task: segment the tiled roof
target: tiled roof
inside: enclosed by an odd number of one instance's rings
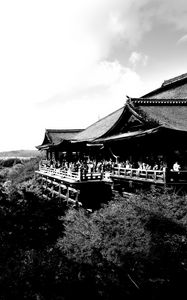
[[[171,84],[175,83],[180,82],[185,79],[187,79],[187,73],[180,75],[172,78],[168,80],[165,80],[162,85],[163,86],[171,85]]]
[[[123,114],[124,110],[124,107],[123,107],[119,109],[105,117],[96,122],[87,128],[83,131],[76,135],[75,140],[80,142],[83,141],[92,141],[105,135],[105,134],[110,132],[112,128],[116,125]]]
[[[42,149],[45,146],[49,147],[51,146],[58,145],[62,142],[65,141],[69,141],[73,139],[78,133],[82,131],[82,129],[46,129],[44,138],[43,143],[39,146],[37,146],[38,149]]]
[[[157,132],[158,132],[158,131],[160,127],[155,127],[157,128],[154,128],[146,130],[140,130],[131,132],[127,132],[119,134],[114,135],[104,138],[99,139],[96,141],[101,142],[106,142],[111,141],[109,142],[119,140],[128,139],[140,137],[151,134]]]
[[[171,79],[164,81],[160,88],[156,89],[141,97],[142,98],[147,98],[152,99],[150,98],[159,99],[187,99],[187,73],[182,75],[181,75]]]
[[[177,99],[176,98],[173,102],[170,98],[166,101],[162,99],[163,100],[146,99],[145,102],[142,98],[136,99],[132,99],[131,104],[135,111],[142,116],[145,120],[149,121],[150,120],[158,124],[168,128],[184,131],[187,131],[187,100]]]
[[[125,115],[125,113],[130,111],[134,116],[144,124],[147,129],[155,128],[159,126],[176,130],[185,131],[187,132],[187,73],[165,81],[164,82],[161,87],[139,98],[128,98],[126,105],[94,123],[84,130],[77,129],[59,130],[47,129],[46,131],[44,140],[42,144],[38,149],[42,146],[50,144],[51,146],[58,145],[64,141],[72,140],[76,142],[92,142],[99,139],[107,138],[116,134],[125,134],[125,126],[128,120]]]
[[[155,91],[151,92],[151,93],[144,96],[141,98],[147,98],[152,99],[150,98],[157,99],[187,99],[187,83],[182,84],[184,85],[174,86],[171,88],[169,90],[167,86],[167,90],[166,88],[161,88]]]
[[[61,130],[53,129],[46,129],[46,134],[52,144],[56,145],[60,143],[65,140],[68,141],[68,140],[72,140],[78,133],[82,131],[82,129],[65,129]]]
[[[135,110],[137,112],[145,118],[145,119],[154,121],[162,126],[174,129],[183,131],[187,131],[187,73],[178,76],[165,81],[164,82],[161,87],[145,95],[140,98],[135,98],[128,102],[130,103]]]

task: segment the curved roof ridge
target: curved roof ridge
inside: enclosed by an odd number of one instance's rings
[[[43,141],[41,145],[37,146],[38,149],[42,149],[44,146],[47,147],[52,146],[56,146],[63,142],[64,141],[69,141],[73,139],[75,135],[76,135],[82,131],[84,130],[82,129],[45,129],[45,133]]]
[[[131,113],[137,118],[141,121],[144,121],[144,119],[140,113],[139,112],[138,110],[137,112],[137,107],[134,106],[134,102],[132,100],[134,99],[130,98],[129,98],[127,102],[127,106]]]
[[[179,87],[187,83],[187,73],[185,73],[183,74],[164,81],[159,88],[153,90],[149,92],[142,96],[140,97],[143,98],[152,97],[158,95],[160,93],[162,93],[172,89],[173,88]]]
[[[187,73],[183,73],[185,74],[182,74],[178,76],[176,76],[170,79],[166,80],[164,80],[164,83],[163,81],[162,86],[166,86],[171,84],[174,83],[178,82],[182,80],[187,79]]]
[[[90,125],[86,128],[84,129],[86,130],[90,127],[96,124],[96,123],[100,123],[98,122],[102,121],[107,118],[114,114],[118,111],[125,107],[125,105],[123,106],[118,109],[103,117]]]
[[[112,112],[94,123],[93,123],[84,130],[76,135],[75,138],[76,141],[88,141],[93,140],[100,137],[104,135],[114,127],[123,113],[126,106],[126,103],[125,105],[118,109]]]
[[[126,139],[136,137],[143,136],[149,134],[155,133],[156,132],[160,129],[163,128],[162,125],[158,125],[157,127],[149,128],[150,129],[139,130],[131,132],[129,132],[119,133],[105,138],[101,138],[95,141],[98,142],[105,142],[115,140]]]

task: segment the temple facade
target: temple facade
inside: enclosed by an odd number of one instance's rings
[[[107,116],[92,124],[87,128],[83,130],[79,129],[73,130],[46,130],[44,139],[42,144],[36,148],[46,152],[46,167],[51,168],[52,167],[68,171],[68,169],[77,174],[78,181],[99,180],[111,182],[117,184],[124,184],[132,187],[136,184],[141,184],[176,185],[187,185],[187,73],[183,75],[164,81],[161,87],[139,98],[135,98],[127,97],[125,105]],[[45,167],[45,164],[43,164],[43,171]]]

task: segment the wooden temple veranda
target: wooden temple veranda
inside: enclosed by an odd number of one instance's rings
[[[36,146],[40,150],[44,150],[46,154],[46,159],[40,163],[39,169],[37,173],[44,189],[45,194],[55,194],[65,200],[77,204],[89,206],[88,200],[92,206],[100,205],[97,203],[98,193],[102,199],[109,197],[111,187],[122,187],[131,191],[141,187],[149,187],[153,185],[164,187],[187,187],[187,73],[183,75],[164,81],[161,87],[139,98],[132,98],[128,97],[124,106],[101,119],[84,130],[80,129],[58,130],[46,130],[43,142],[40,146]],[[178,169],[173,168],[174,162],[179,165]]]

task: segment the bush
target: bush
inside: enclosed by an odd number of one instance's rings
[[[77,298],[101,300],[124,299],[149,299],[153,300],[170,298],[175,299],[184,293],[186,289],[187,251],[187,197],[166,193],[160,194],[156,192],[147,194],[134,196],[129,199],[118,197],[98,211],[91,213],[83,209],[70,209],[65,213],[61,205],[57,199],[46,200],[42,199],[40,188],[34,180],[29,180],[20,184],[18,189],[11,185],[7,185],[6,190],[0,189],[0,224],[1,228],[0,237],[0,279],[1,299],[50,299],[57,300],[61,299],[68,300]]]
[[[53,249],[57,239],[63,233],[63,224],[60,218],[63,212],[56,199],[48,200],[44,200],[41,196],[41,191],[34,181],[33,181],[22,186],[22,189],[18,189],[11,185],[7,186],[6,191],[1,185],[0,194],[0,225],[1,229],[0,234],[0,281],[1,299],[40,299],[41,291],[44,295],[44,287],[46,283],[50,281],[50,275],[44,275],[45,270],[49,268],[52,274],[58,270],[52,271],[52,269],[57,267],[54,258],[56,253]],[[42,281],[43,286],[38,288],[37,279]],[[39,261],[42,257],[42,263]]]
[[[40,157],[36,157],[38,158],[32,158],[29,160],[23,162],[22,165],[15,165],[9,172],[7,178],[9,180],[11,180],[12,184],[19,184],[32,179],[34,176],[36,170],[38,170],[39,165]]]
[[[96,290],[103,299],[120,299],[136,297],[144,297],[144,299],[163,299],[166,295],[170,297],[178,295],[185,291],[185,282],[187,266],[187,208],[187,200],[185,196],[179,196],[167,193],[159,194],[157,192],[132,197],[127,201],[122,198],[116,199],[102,209],[90,215],[85,211],[69,211],[64,219],[65,225],[65,236],[58,241],[58,246],[64,255],[73,261],[79,263],[80,271],[82,264],[87,264],[94,275],[97,284]]]
[[[20,162],[22,161],[18,158],[9,158],[5,159],[0,159],[0,166],[3,167],[7,167],[9,168],[13,166],[14,165],[22,163]]]

